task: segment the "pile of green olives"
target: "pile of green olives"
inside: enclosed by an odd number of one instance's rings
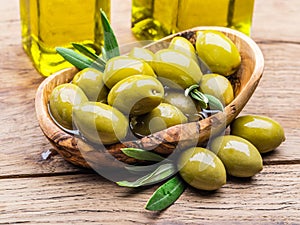
[[[198,101],[187,95],[185,90],[194,85],[198,85],[199,92],[213,96],[219,100],[224,107],[232,102],[234,98],[234,89],[228,78],[236,73],[241,63],[241,56],[235,44],[226,36],[222,33],[217,31],[199,31],[196,35],[196,41],[194,45],[184,37],[174,37],[169,44],[168,48],[162,49],[154,53],[148,49],[135,47],[127,55],[117,56],[107,61],[104,72],[91,68],[87,68],[78,72],[70,83],[59,85],[52,92],[49,99],[49,109],[54,120],[66,129],[77,129],[84,138],[92,143],[108,145],[120,142],[124,140],[143,137],[175,125],[201,120],[202,105]],[[278,147],[285,139],[282,127],[276,122],[270,118],[252,115],[248,115],[236,119],[231,125],[231,135],[216,137],[206,148],[198,147],[189,148],[182,153],[178,162],[178,168],[183,179],[193,187],[204,190],[215,190],[226,184],[226,175],[241,177],[250,177],[262,170],[262,160],[261,153],[266,153]],[[207,69],[204,73],[203,66]]]
[[[197,40],[195,46],[184,37],[174,37],[169,44],[168,48],[159,50],[155,53],[147,49],[135,47],[126,55],[113,57],[107,61],[104,72],[91,68],[87,68],[78,72],[70,83],[57,86],[51,93],[49,104],[50,111],[56,122],[67,129],[78,129],[83,137],[94,143],[113,144],[131,137],[142,137],[175,125],[200,120],[202,107],[197,101],[185,93],[186,89],[193,85],[199,85],[199,91],[205,94],[213,95],[225,106],[234,99],[234,92],[231,84],[226,77],[235,72],[240,64],[240,55],[234,43],[221,32],[211,31],[197,33]],[[211,68],[211,73],[203,74],[201,67],[201,63],[205,63],[206,67]],[[219,36],[218,43],[213,44],[215,36]],[[224,57],[226,58],[225,66],[220,64]],[[213,52],[213,59],[209,56],[210,52]],[[220,65],[216,71],[214,64]],[[204,58],[200,63],[199,57]],[[214,45],[216,49],[212,50]]]

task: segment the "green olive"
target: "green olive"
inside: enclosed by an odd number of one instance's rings
[[[64,127],[68,129],[73,129],[73,121],[72,114],[74,106],[88,101],[88,99],[82,90],[77,86],[73,84],[68,83],[66,84],[62,84],[54,88],[50,95],[49,100],[49,106],[51,114],[58,123]]]
[[[199,89],[201,89],[199,90],[205,94],[207,94],[212,95],[220,100],[223,104],[224,105],[228,105],[234,98],[234,94],[232,86],[229,80],[225,77],[221,75],[215,74],[207,74],[202,77],[202,78]]]
[[[179,159],[178,166],[180,175],[187,183],[196,188],[202,190],[216,190],[223,186],[226,182],[226,171],[223,164],[219,158],[212,152],[204,148],[198,147],[193,147],[183,152]]]
[[[239,51],[236,46],[227,36],[222,33],[218,31],[198,31],[196,41],[196,51],[198,55],[205,63],[210,69],[214,73],[220,74],[226,76],[233,74],[239,67],[241,63],[241,57]]]
[[[254,145],[245,139],[237,136],[231,135],[226,135],[224,136],[220,136],[213,140],[210,147],[213,152],[217,154],[225,166],[227,173],[233,176],[240,177],[249,177],[253,176],[259,172],[263,169],[263,163],[262,158],[259,152]]]
[[[108,104],[118,109],[124,113],[134,115],[139,115],[144,114],[149,112],[159,105],[162,101],[164,94],[164,89],[161,83],[155,77],[143,75],[133,75],[122,80],[116,84],[114,86],[110,91],[108,97]]]
[[[103,81],[103,73],[95,69],[91,68],[86,68],[77,73],[74,77],[72,81],[72,83],[80,87],[84,92],[90,101],[94,101],[105,102],[108,94],[108,90]]]
[[[147,63],[143,60],[132,57],[126,56],[118,56],[108,60],[105,69],[103,77],[103,80],[106,86],[111,89],[115,84],[123,79],[128,77],[134,75],[140,74],[145,75],[156,77],[156,76],[153,70],[148,63]]]
[[[199,62],[198,61],[195,48],[194,47],[190,41],[183,37],[177,36],[172,39],[169,45],[169,49],[174,49],[179,51],[185,54],[189,57],[195,60],[195,62]]]
[[[138,117],[133,120],[135,121],[131,121],[131,125],[133,132],[137,135],[145,136],[162,130],[175,125],[185,123],[187,122],[187,119],[185,115],[176,107],[172,105],[165,103],[161,103],[161,104],[151,111],[151,112],[144,115]]]
[[[245,115],[237,118],[232,122],[230,126],[231,130],[231,134],[242,137],[246,139],[253,144],[257,148],[260,153],[264,153],[269,152],[277,148],[281,143],[285,141],[285,136],[283,127],[277,122],[269,117],[257,115]]]
[[[154,56],[153,52],[150,51],[150,50],[143,48],[139,47],[135,47],[129,52],[128,56],[144,60],[147,62],[149,61],[149,62],[154,60]]]
[[[188,119],[190,121],[195,121],[199,120],[199,111],[201,110],[200,108],[193,99],[189,96],[185,96],[184,91],[176,90],[168,90],[164,92],[166,93],[165,94],[163,102],[176,106]]]
[[[121,112],[114,108],[106,104],[98,102],[86,102],[81,104],[74,107],[73,115],[74,119],[74,123],[80,132],[84,137],[90,141],[95,143],[110,144],[116,143],[122,140],[126,137],[128,131],[129,123],[127,119]]]
[[[197,63],[191,58],[187,56],[183,53],[177,50],[171,49],[162,49],[155,53],[155,60],[151,64],[159,79],[164,85],[174,88],[179,89],[185,89],[195,84],[199,84],[202,77],[202,73]]]

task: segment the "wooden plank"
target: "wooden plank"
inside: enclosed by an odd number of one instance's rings
[[[253,24],[252,35],[253,39],[257,40],[272,41],[276,40],[284,42],[292,42],[299,43],[300,26],[299,25],[299,17],[300,1],[296,0],[283,1],[281,0],[255,0],[255,8],[253,20]]]
[[[37,173],[61,172],[78,170],[79,169],[67,163],[60,157],[54,157],[47,161],[42,160],[41,154],[52,147],[42,133],[37,122],[35,114],[34,101],[36,89],[43,79],[34,69],[25,54],[20,47],[19,49],[14,46],[8,46],[4,48],[0,46],[0,52],[7,52],[6,62],[0,61],[1,74],[0,79],[1,86],[0,93],[0,106],[1,112],[0,121],[1,125],[0,144],[0,174],[5,176],[12,174]]]
[[[256,91],[244,109],[242,114],[257,114],[269,116],[279,122],[284,128],[286,136],[286,140],[274,153],[265,155],[264,159],[269,163],[276,161],[286,162],[287,161],[299,162],[300,157],[298,147],[300,143],[299,137],[300,135],[300,100],[300,78],[299,74],[300,62],[293,57],[299,55],[300,48],[300,44],[271,42],[272,43],[263,43],[259,44],[264,55],[265,59],[265,72]]]
[[[122,222],[123,224],[239,224],[237,220],[247,224],[297,224],[300,220],[300,165],[280,165],[278,166],[266,166],[262,172],[251,179],[242,180],[230,178],[227,184],[217,191],[212,193],[195,190],[189,187],[173,206],[160,213],[147,211],[143,208],[146,202],[156,187],[144,188],[136,190],[118,187],[114,184],[96,175],[90,174],[82,174],[65,176],[43,177],[16,179],[0,179],[0,224],[13,224],[22,223],[27,224],[38,223],[61,224],[114,224]]]
[[[129,0],[125,0],[121,1],[117,0],[111,0],[111,24],[117,37],[118,43],[119,41],[120,46],[136,41],[135,37],[134,36],[130,30],[131,26],[131,1]]]

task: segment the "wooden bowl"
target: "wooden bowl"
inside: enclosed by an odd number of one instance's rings
[[[121,152],[120,148],[127,147],[134,147],[151,150],[164,155],[171,154],[174,150],[183,149],[188,147],[197,140],[198,144],[205,143],[209,139],[212,134],[212,129],[225,124],[229,125],[240,112],[246,104],[255,90],[263,74],[264,62],[263,54],[255,42],[247,36],[237,31],[228,28],[218,27],[197,27],[192,29],[168,36],[147,46],[151,50],[155,51],[164,47],[164,43],[169,42],[174,36],[182,36],[188,38],[193,44],[195,41],[195,32],[201,30],[218,30],[222,32],[234,42],[239,50],[242,58],[242,62],[240,68],[234,76],[235,80],[233,84],[235,92],[235,98],[230,104],[226,106],[224,111],[216,114],[200,121],[177,125],[137,140],[120,143],[108,146],[96,147],[84,142],[82,139],[63,131],[54,123],[49,114],[48,109],[48,105],[49,95],[57,85],[72,81],[73,76],[79,71],[75,68],[64,69],[45,79],[38,88],[35,101],[36,113],[41,130],[61,156],[66,160],[76,165],[90,168],[96,165],[117,167],[120,165],[119,161],[130,164],[138,162],[135,159],[128,157]]]

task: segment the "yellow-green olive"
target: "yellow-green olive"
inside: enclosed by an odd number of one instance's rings
[[[181,89],[185,89],[195,84],[199,84],[202,77],[202,73],[197,63],[191,58],[187,56],[183,53],[177,50],[171,49],[162,49],[155,53],[155,60],[151,64],[160,81],[165,85],[174,88]]]
[[[115,84],[123,79],[133,75],[141,74],[156,77],[156,76],[153,70],[148,63],[147,63],[143,60],[132,57],[126,56],[118,56],[108,60],[108,61],[106,65],[104,73],[103,80],[106,86],[111,89]]]
[[[62,84],[54,88],[50,95],[49,100],[49,106],[51,114],[58,123],[64,127],[68,129],[73,129],[73,121],[72,114],[74,106],[88,101],[88,99],[82,90],[77,86],[73,84],[68,83],[66,84]]]
[[[91,68],[85,68],[79,72],[75,75],[72,81],[72,83],[80,87],[84,92],[90,101],[94,101],[105,102],[108,94],[108,90],[103,81],[103,73],[95,69]]]
[[[183,152],[179,159],[178,166],[179,172],[182,178],[190,185],[198,189],[211,191],[212,190],[216,190],[223,186],[226,182],[226,171],[223,164],[219,158],[212,152],[204,148],[198,147],[193,147]]]
[[[74,119],[74,123],[82,135],[88,140],[95,143],[102,144],[111,144],[116,143],[122,140],[126,137],[128,130],[129,124],[128,120],[121,112],[114,108],[106,104],[98,102],[86,102],[81,104],[74,107],[73,115]]]
[[[185,123],[187,122],[187,119],[185,115],[176,107],[172,105],[166,103],[162,103],[150,112],[144,115],[134,118],[134,119],[131,123],[131,127],[133,131],[136,135],[143,136],[148,135],[175,125]]]
[[[149,62],[154,60],[154,53],[147,49],[139,47],[135,47],[129,52],[128,56],[144,60],[147,62],[149,61]]]
[[[245,139],[237,136],[231,135],[226,135],[224,136],[220,136],[213,140],[211,144],[210,148],[221,160],[225,166],[227,173],[233,176],[240,177],[249,177],[253,176],[259,172],[263,169],[263,163],[262,158],[259,152],[254,145]]]
[[[198,55],[205,63],[213,73],[220,74],[226,76],[233,74],[239,67],[241,63],[241,57],[239,51],[234,43],[227,36],[222,33],[218,31],[212,31],[206,30],[208,31],[198,31],[196,41],[196,51]]]
[[[205,94],[207,94],[212,95],[220,100],[223,104],[224,105],[228,105],[234,98],[234,94],[232,86],[229,80],[225,77],[221,75],[217,74],[207,74],[202,77],[202,78],[199,89],[201,89],[199,90]]]
[[[164,94],[164,89],[161,83],[155,77],[144,75],[133,75],[118,82],[110,91],[108,97],[108,104],[118,109],[126,114],[137,115],[141,115],[149,112],[159,105],[162,101]]]
[[[184,91],[178,90],[165,90],[165,94],[163,102],[166,103],[176,106],[188,119],[190,121],[195,121],[199,120],[199,112],[201,109],[198,105],[189,95],[187,96],[185,96]]]
[[[177,36],[172,39],[169,45],[169,49],[174,49],[179,51],[185,54],[189,57],[195,60],[195,62],[199,62],[198,61],[195,48],[194,47],[190,41],[183,37]]]
[[[230,124],[231,134],[242,137],[246,139],[252,143],[258,149],[260,153],[264,153],[269,152],[277,148],[281,143],[285,141],[285,136],[283,127],[276,121],[267,116],[253,115],[245,115],[237,118]]]

